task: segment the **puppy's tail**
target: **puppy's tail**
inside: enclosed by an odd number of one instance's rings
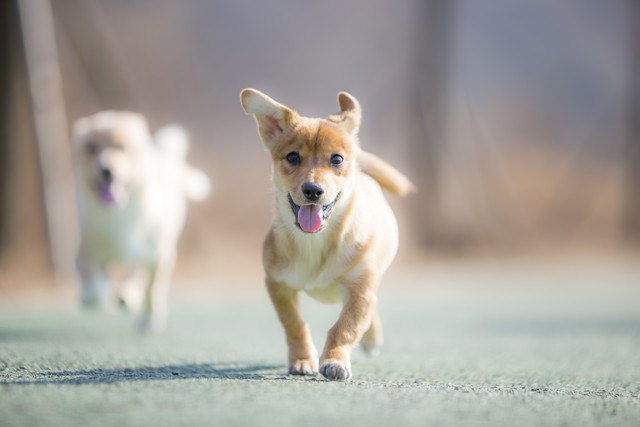
[[[374,154],[360,150],[358,157],[358,162],[362,171],[377,181],[381,187],[394,194],[403,196],[416,191],[416,187],[407,177],[392,166]]]
[[[194,201],[201,201],[207,198],[211,191],[211,184],[209,179],[205,173],[185,163],[186,156],[189,148],[189,138],[185,129],[178,125],[167,125],[158,130],[155,135],[155,143],[157,148],[172,159],[178,161],[183,165],[181,182],[184,187],[184,191],[188,199]]]
[[[155,134],[155,143],[157,148],[163,152],[177,159],[185,159],[189,148],[189,138],[185,129],[178,125],[168,125],[159,129]]]
[[[185,193],[188,199],[194,201],[201,201],[207,198],[211,192],[211,185],[210,180],[206,174],[200,170],[185,164],[184,174],[185,172]]]

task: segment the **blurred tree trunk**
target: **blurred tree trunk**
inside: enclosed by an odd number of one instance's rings
[[[411,86],[411,96],[416,114],[412,152],[413,174],[419,193],[414,197],[413,216],[416,236],[420,245],[434,247],[447,247],[458,246],[460,238],[447,224],[443,208],[442,186],[441,179],[444,166],[442,160],[444,146],[446,139],[448,100],[452,63],[452,41],[454,17],[457,1],[453,0],[430,0],[417,2],[417,13],[418,17],[415,52],[416,61]]]
[[[624,238],[636,244],[640,243],[640,1],[629,1],[630,11],[630,26],[629,67],[628,74],[629,78],[628,89],[629,98],[627,120],[627,128],[625,144],[625,204],[624,209],[623,228]]]

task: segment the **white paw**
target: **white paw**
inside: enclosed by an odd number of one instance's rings
[[[81,302],[83,307],[87,309],[99,309],[104,308],[106,299],[105,292],[97,289],[89,288],[85,288],[82,293]]]
[[[150,332],[160,332],[164,330],[166,326],[166,316],[162,315],[156,315],[144,314],[140,319],[137,325],[138,330],[143,333]]]

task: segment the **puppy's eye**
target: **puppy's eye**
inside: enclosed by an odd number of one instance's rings
[[[333,166],[339,166],[343,163],[344,159],[343,156],[342,156],[338,154],[333,154],[330,160],[330,164]]]
[[[288,154],[287,153],[286,159],[290,164],[296,166],[300,164],[300,156],[298,152],[292,152]]]
[[[93,156],[93,155],[97,154],[98,150],[98,145],[94,142],[88,142],[85,146],[85,150],[84,148],[85,153],[89,156]]]

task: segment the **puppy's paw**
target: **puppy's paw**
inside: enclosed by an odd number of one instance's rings
[[[85,287],[82,292],[81,303],[83,308],[89,310],[100,310],[105,308],[107,299],[106,295],[107,293],[105,289],[97,287]]]
[[[105,301],[101,298],[94,298],[93,296],[89,296],[83,295],[81,302],[82,308],[88,311],[102,311],[105,307]]]
[[[290,363],[289,370],[289,375],[298,375],[313,376],[317,375],[318,371],[318,363],[317,358],[308,358],[306,359],[297,359]]]
[[[336,381],[345,381],[351,378],[351,371],[350,366],[340,361],[333,359],[325,360],[320,368],[320,372],[323,376],[329,380]]]
[[[137,328],[139,332],[144,333],[148,333],[161,332],[165,329],[166,325],[166,317],[158,315],[152,315],[144,314],[140,319],[137,324]]]

